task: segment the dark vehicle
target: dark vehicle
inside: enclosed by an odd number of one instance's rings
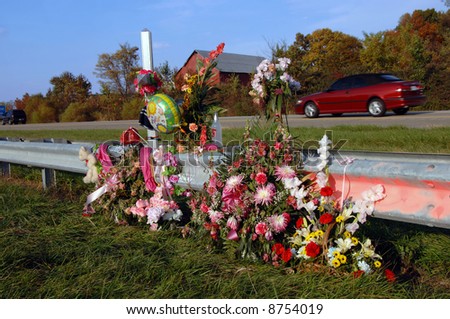
[[[344,113],[357,112],[369,112],[372,116],[379,117],[383,116],[387,110],[391,110],[396,114],[401,115],[406,114],[410,107],[422,105],[426,102],[426,98],[423,92],[423,87],[418,81],[404,81],[391,74],[381,73],[383,74],[358,74],[342,78],[333,83],[326,91],[302,97],[295,105],[295,112],[298,114],[304,114],[309,118],[315,118],[322,114],[331,114],[338,117]]]
[[[27,120],[25,112],[22,110],[9,110],[11,111],[7,111],[3,118],[2,123],[4,125],[7,123],[11,125],[14,124],[20,124],[18,123],[26,124],[26,120]]]

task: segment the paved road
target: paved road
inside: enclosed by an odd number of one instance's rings
[[[444,111],[422,111],[410,112],[405,115],[395,115],[389,112],[383,117],[377,118],[364,114],[346,114],[340,117],[322,116],[316,119],[311,119],[307,118],[302,115],[292,115],[288,116],[288,122],[291,127],[322,127],[326,128],[339,125],[373,125],[385,127],[390,126],[402,126],[416,128],[423,128],[441,126],[450,126],[450,110]],[[0,131],[17,130],[50,130],[103,129],[125,129],[131,126],[139,127],[137,121],[100,121],[96,122],[81,122],[59,123],[25,124],[27,125],[0,125]],[[244,127],[246,123],[252,117],[221,117],[220,120],[223,128],[229,128]]]

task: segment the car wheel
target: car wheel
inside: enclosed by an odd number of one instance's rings
[[[337,117],[339,117],[343,115],[343,113],[332,113],[332,116]]]
[[[386,108],[384,103],[381,99],[375,98],[371,100],[370,99],[368,106],[368,111],[370,114],[371,115],[375,117],[380,117],[384,115],[386,111]]]
[[[12,125],[14,123],[12,122],[14,121],[10,120],[8,121],[9,125]]]
[[[407,113],[409,109],[409,107],[404,107],[406,108],[401,108],[393,109],[392,111],[397,115],[403,115]]]
[[[315,103],[313,102],[307,102],[304,109],[304,114],[309,118],[317,118],[319,114],[319,111]]]

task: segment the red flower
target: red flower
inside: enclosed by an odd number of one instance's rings
[[[320,246],[316,244],[317,243],[311,241],[311,242],[308,243],[305,248],[306,254],[308,256],[312,258],[313,258],[317,257],[320,253]]]
[[[260,172],[256,174],[255,179],[256,182],[261,185],[265,184],[267,181],[267,177],[265,173],[264,172]]]
[[[276,255],[281,255],[283,254],[285,249],[284,250],[284,246],[280,243],[277,243],[272,246],[272,252],[275,252]]]
[[[201,129],[200,140],[200,145],[203,147],[205,144],[207,140],[207,136],[206,127],[205,125],[202,125]]]
[[[387,281],[391,282],[395,282],[396,281],[396,277],[393,271],[389,269],[385,269],[385,276],[387,280]]]
[[[353,272],[353,276],[354,278],[358,278],[362,276],[365,272],[362,270],[358,270]]]
[[[322,224],[328,224],[332,222],[333,220],[333,216],[331,214],[327,213],[326,213],[322,215],[321,215],[319,219],[319,222]]]
[[[303,221],[303,217],[302,219],[301,217],[297,219],[295,227],[298,229],[302,227]]]
[[[333,189],[331,187],[327,186],[326,186],[322,188],[321,187],[320,194],[323,196],[331,196],[333,193]]]
[[[297,199],[293,196],[289,195],[287,199],[287,204],[293,207],[294,208],[298,207],[297,206]]]
[[[291,260],[292,254],[292,253],[290,249],[284,249],[284,252],[282,254],[282,259],[285,263],[289,262],[290,258]]]

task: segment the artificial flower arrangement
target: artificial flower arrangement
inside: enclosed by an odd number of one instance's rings
[[[214,69],[217,65],[217,59],[223,52],[225,43],[220,43],[215,50],[209,51],[209,56],[205,58],[201,57],[197,57],[196,72],[193,74],[186,73],[184,79],[184,83],[181,88],[184,93],[184,97],[181,106],[181,110],[183,117],[183,122],[175,137],[179,152],[188,151],[192,151],[197,153],[201,153],[207,145],[207,141],[212,139],[210,127],[212,120],[213,112],[224,111],[216,105],[216,101],[212,98],[211,94],[214,87]]]
[[[291,62],[290,58],[280,57],[276,62],[272,62],[266,59],[261,62],[258,66],[255,74],[251,83],[252,89],[249,93],[253,98],[255,104],[261,107],[265,110],[266,119],[276,118],[282,122],[282,114],[286,113],[286,109],[290,101],[291,93],[300,90],[300,83],[291,77],[287,72],[288,67]]]
[[[206,232],[217,246],[232,250],[240,257],[262,260],[278,266],[282,264],[294,268],[312,262],[359,273],[368,273],[381,266],[381,257],[376,253],[370,239],[363,239],[356,234],[359,227],[374,210],[374,203],[384,197],[383,187],[378,185],[362,194],[362,198],[355,201],[349,199],[340,201],[334,195],[333,189],[329,186],[327,169],[330,159],[329,154],[330,142],[325,135],[320,142],[318,161],[314,172],[305,172],[300,161],[301,157],[294,152],[294,140],[284,125],[275,121],[269,134],[263,139],[259,136],[252,136],[253,128],[246,128],[242,149],[230,163],[217,167],[205,185],[203,192],[196,193],[188,204],[193,212],[192,221],[201,231]]]
[[[98,145],[92,153],[95,157],[98,171],[95,191],[88,195],[83,214],[85,216],[91,216],[96,210],[111,217],[117,224],[148,224],[151,230],[157,230],[164,222],[181,221],[182,213],[179,207],[183,190],[177,185],[179,169],[178,162],[173,152],[175,148],[160,146],[156,151],[148,147],[135,129],[130,128],[122,134],[120,143],[106,143]],[[79,152],[85,153],[85,148]]]

